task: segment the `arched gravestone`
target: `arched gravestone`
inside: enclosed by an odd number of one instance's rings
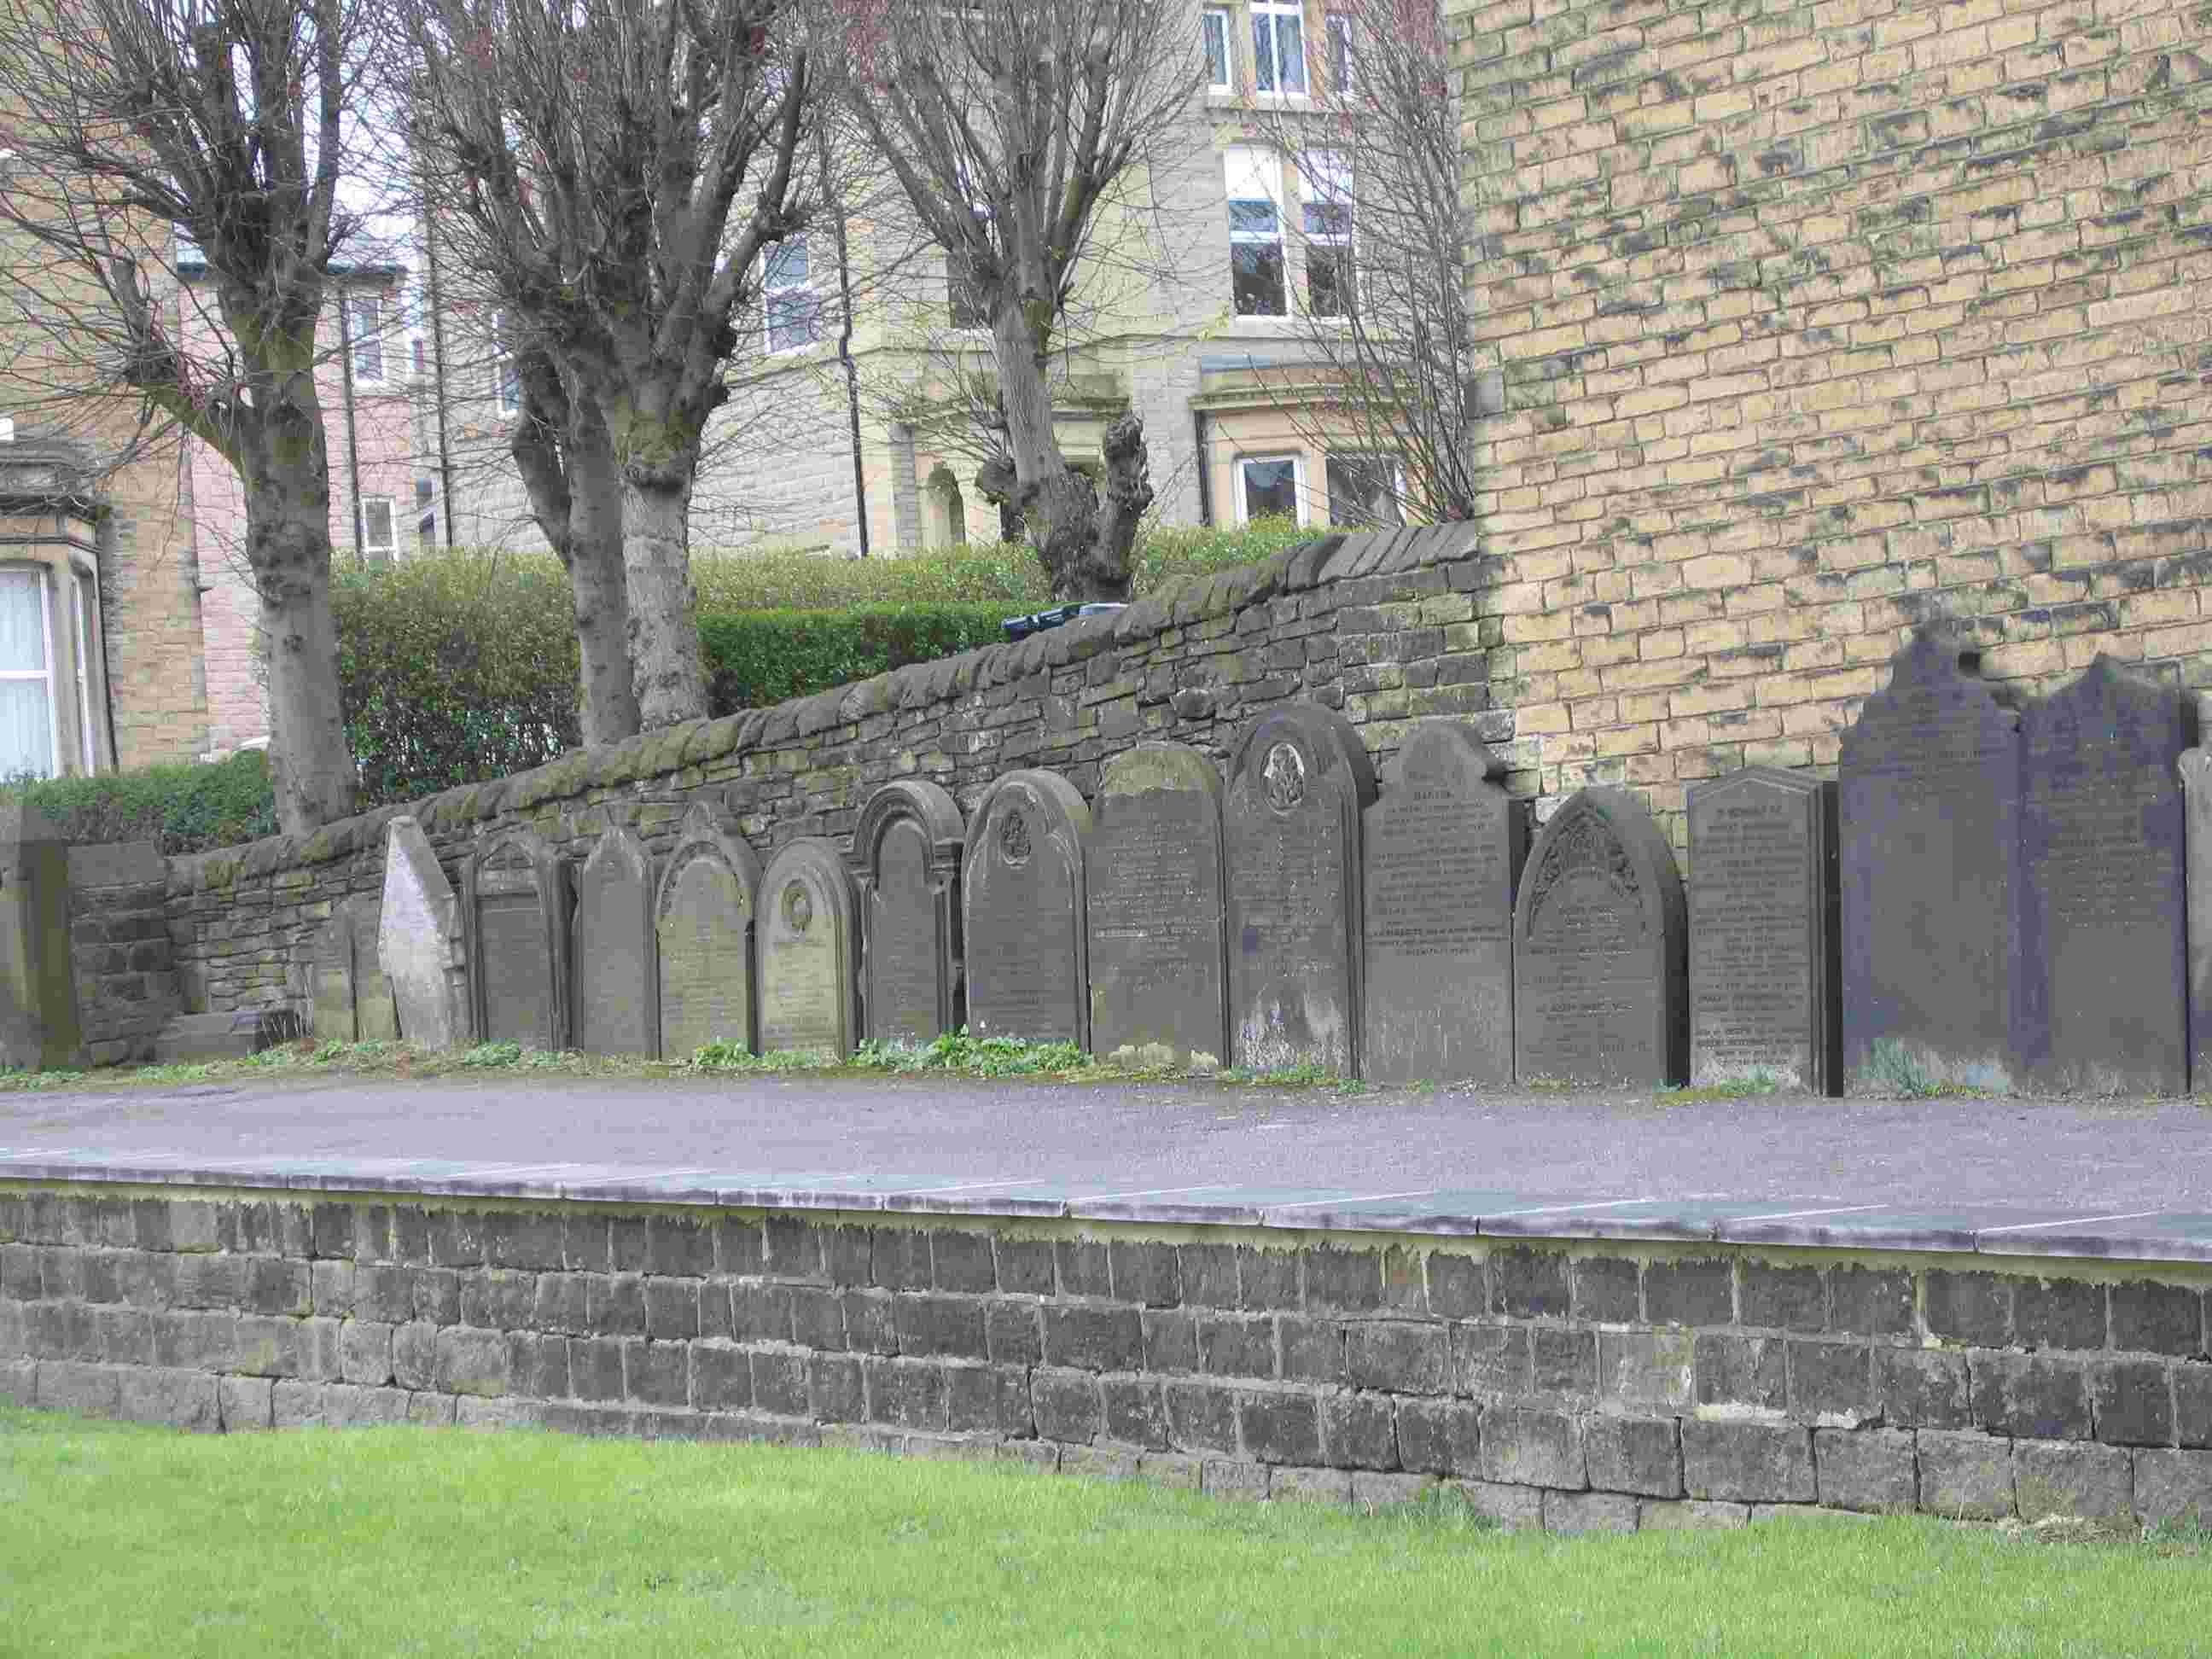
[[[1358,733],[1340,715],[1312,705],[1287,705],[1259,716],[1232,757],[1224,808],[1231,1060],[1238,1066],[1264,1070],[1312,1063],[1347,1076],[1358,1074],[1363,976],[1361,813],[1376,793],[1372,768]]]
[[[1152,743],[1126,752],[1106,765],[1084,847],[1091,1045],[1102,1055],[1213,1068],[1223,1063],[1228,1050],[1221,782],[1213,762],[1193,748]]]
[[[541,837],[525,830],[510,830],[493,836],[465,869],[464,908],[469,932],[468,957],[477,1041],[511,1041],[550,1051],[566,1048],[569,1036],[567,883],[562,862]]]
[[[1425,1079],[1510,1083],[1513,1074],[1513,895],[1527,848],[1523,810],[1492,779],[1505,769],[1469,728],[1455,721],[1434,720],[1417,725],[1382,775],[1379,799],[1364,809],[1363,827],[1364,975],[1361,1075],[1394,1083]]]
[[[401,814],[387,825],[386,872],[376,949],[380,965],[392,990],[399,1035],[417,1048],[441,1049],[468,1042],[474,1030],[473,1000],[460,905],[416,818]]]
[[[969,1028],[975,1035],[1090,1044],[1083,844],[1092,817],[1080,794],[1063,779],[1048,771],[1024,769],[1003,775],[987,791],[969,822],[962,867]]]
[[[2014,915],[2021,887],[2021,755],[2017,718],[1965,670],[1964,652],[1940,627],[1921,629],[1894,659],[1888,688],[1869,699],[1839,746],[1839,815],[1844,1062],[1846,1088],[1891,1093],[1910,1075],[2001,1089],[2011,1086],[2021,969]]]
[[[2102,653],[2075,683],[2021,709],[2023,856],[2018,910],[2023,985],[2018,1043],[2029,1082],[2039,1088],[2101,1093],[2181,1093],[2188,1088],[2186,866],[2183,801],[2177,764],[2186,744],[2184,707],[2177,692],[2131,676]]]
[[[857,992],[858,946],[857,897],[850,876],[835,846],[824,840],[808,838],[791,842],[773,854],[762,880],[757,927],[761,1053],[817,1048],[848,1056],[854,1047],[859,1026]]]
[[[1840,1084],[1840,1013],[1837,923],[1835,787],[1802,774],[1769,768],[1751,768],[1692,787],[1688,795],[1691,1079],[1696,1085],[1717,1086],[1763,1076],[1785,1086],[1833,1094]]]
[[[577,877],[570,958],[574,988],[574,1032],[576,1047],[589,1054],[656,1054],[659,1028],[653,914],[653,893],[650,859],[634,833],[617,824],[601,834]]]
[[[381,895],[356,895],[342,902],[325,924],[299,946],[295,955],[308,1006],[310,1031],[318,1042],[390,1041],[399,1034],[392,991],[378,959],[382,906]]]
[[[887,783],[872,794],[862,808],[854,831],[852,857],[861,893],[863,945],[862,1000],[866,1034],[873,1040],[925,1043],[962,1025],[960,867],[965,831],[957,805],[943,788],[925,780],[908,779]]]
[[[714,1041],[735,1042],[753,1053],[757,1041],[753,987],[755,908],[762,875],[757,858],[724,817],[700,805],[684,817],[677,843],[664,865],[653,909],[659,981],[659,1052],[665,1059],[687,1059],[703,1045]]]
[[[1681,1081],[1686,1063],[1685,901],[1671,849],[1636,797],[1615,788],[1580,790],[1559,809],[1534,839],[1516,902],[1516,1070],[1522,1084],[1542,1080],[1593,1085],[1662,1086]]]

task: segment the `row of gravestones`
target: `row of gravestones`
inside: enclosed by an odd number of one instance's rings
[[[976,1035],[1070,1041],[1106,1056],[1265,1069],[1307,1065],[1370,1079],[1635,1084],[1770,1078],[1824,1091],[1850,1076],[2173,1092],[2188,1087],[2191,1018],[2185,931],[2184,705],[2100,660],[2075,684],[2017,713],[2003,708],[1935,632],[1917,637],[1843,741],[1839,785],[1759,768],[1694,787],[1687,800],[1692,879],[1686,892],[1664,838],[1631,795],[1595,787],[1569,799],[1529,844],[1524,811],[1496,781],[1499,763],[1468,728],[1444,720],[1417,726],[1378,782],[1353,728],[1327,709],[1292,705],[1259,718],[1231,755],[1227,781],[1194,749],[1146,744],[1109,763],[1091,804],[1054,774],[1024,769],[997,781],[968,820],[941,787],[917,779],[885,785],[863,807],[848,859],[825,840],[793,842],[762,866],[731,823],[698,806],[658,867],[629,830],[607,830],[576,873],[536,836],[500,833],[469,862],[456,900],[411,819],[394,823],[385,901],[353,900],[305,952],[318,1032],[687,1055],[706,1042],[848,1052],[860,1036],[921,1042],[965,1023]]]

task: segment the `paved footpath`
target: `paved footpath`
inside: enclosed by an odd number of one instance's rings
[[[261,1179],[311,1187],[388,1183],[435,1191],[884,1207],[1588,1237],[1628,1236],[2212,1260],[2212,1112],[2185,1101],[1998,1100],[1837,1101],[1790,1096],[1662,1105],[1648,1094],[1490,1094],[1456,1090],[1339,1092],[1204,1085],[793,1076],[623,1080],[507,1075],[483,1079],[247,1079],[171,1088],[0,1094],[0,1174]]]

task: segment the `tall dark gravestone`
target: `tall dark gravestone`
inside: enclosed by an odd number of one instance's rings
[[[757,1036],[754,1012],[754,912],[762,876],[757,859],[726,818],[701,805],[687,814],[663,868],[653,909],[659,983],[659,1053],[666,1059],[687,1059],[709,1042],[733,1042],[754,1052]]]
[[[2102,653],[2073,684],[2021,708],[2023,878],[2019,902],[2024,990],[2017,1043],[2031,1083],[2040,1089],[2100,1093],[2183,1093],[2189,1086],[2185,811],[2178,762],[2188,741],[2179,693],[2130,675]]]
[[[2021,756],[2017,716],[2000,705],[1985,685],[1966,672],[1965,652],[1939,628],[1923,629],[1894,659],[1888,688],[1867,701],[1857,720],[1842,735],[1839,761],[1839,846],[1844,1079],[1852,1091],[1893,1092],[1906,1077],[2002,1090],[2012,1085],[2013,1034],[2021,979],[2015,911],[2021,889]]]
[[[2184,793],[2186,854],[2187,997],[2191,1090],[2199,1094],[2212,1092],[2212,750],[2195,746],[2179,757],[2177,769]],[[2212,719],[2199,704],[2200,727]]]
[[[1571,797],[1540,830],[1530,851],[1516,905],[1516,1066],[1519,1081],[1646,1087],[1679,1083],[1686,1071],[1685,898],[1671,848],[1638,800],[1622,790],[1592,787]]]
[[[826,841],[809,837],[789,843],[771,857],[761,885],[761,915],[757,923],[761,1051],[827,1050],[843,1057],[853,1052],[859,1030],[857,975],[859,963],[858,906],[852,878],[836,848]]]
[[[852,859],[861,892],[863,1018],[867,1036],[877,1041],[925,1043],[963,1024],[959,878],[965,830],[957,805],[943,787],[924,780],[908,779],[887,783],[868,797],[854,829]]]
[[[1512,898],[1526,851],[1526,820],[1522,809],[1493,779],[1504,768],[1468,726],[1446,720],[1418,725],[1382,774],[1378,799],[1364,809],[1363,830],[1365,962],[1361,1075],[1380,1081],[1470,1080],[1506,1085],[1513,1077]]]
[[[1075,788],[1054,773],[1026,769],[1009,773],[990,786],[969,822],[962,868],[969,1026],[975,1035],[1090,1044],[1083,841],[1091,826],[1091,813]]]
[[[1209,1070],[1223,1064],[1228,1049],[1221,784],[1213,763],[1196,750],[1174,744],[1151,744],[1124,752],[1104,768],[1085,843],[1091,1042],[1096,1054],[1127,1061],[1178,1064]]]
[[[657,974],[653,922],[653,891],[650,860],[643,846],[627,828],[617,824],[600,835],[577,878],[571,953],[574,993],[575,1045],[588,1054],[658,1054]]]
[[[469,928],[468,957],[477,1041],[511,1041],[545,1050],[562,1050],[568,1045],[567,893],[564,866],[549,846],[532,832],[514,830],[492,837],[465,870],[465,909]]]
[[[1783,1086],[1831,1095],[1840,1086],[1840,1014],[1835,787],[1799,773],[1752,768],[1692,787],[1688,793],[1689,860],[1688,899],[1691,1079],[1695,1085],[1719,1086],[1764,1078]]]
[[[1363,956],[1361,814],[1376,795],[1373,769],[1357,732],[1341,716],[1319,707],[1293,704],[1267,712],[1247,730],[1232,758],[1224,807],[1231,1060],[1239,1066],[1262,1071],[1310,1063],[1349,1077],[1358,1073]]]

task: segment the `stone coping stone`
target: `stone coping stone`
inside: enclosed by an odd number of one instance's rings
[[[834,1170],[756,1171],[569,1163],[490,1164],[455,1160],[271,1155],[233,1157],[52,1146],[0,1147],[0,1182],[259,1189],[300,1193],[945,1215],[1527,1240],[1600,1240],[2193,1263],[2212,1261],[2212,1213],[2152,1211],[2123,1213],[1982,1206],[1942,1210],[1807,1196],[1741,1199],[1713,1195],[1612,1199],[1449,1188],[1384,1193],[1214,1184],[1128,1190],[1035,1177],[978,1181],[908,1172]]]

